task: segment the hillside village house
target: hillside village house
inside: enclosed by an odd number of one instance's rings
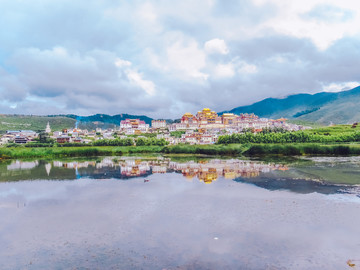
[[[14,143],[21,144],[25,144],[30,140],[26,137],[20,136],[16,136],[14,139]]]
[[[56,138],[57,143],[63,144],[61,143],[67,143],[71,142],[71,137],[66,135],[60,135],[60,136]]]
[[[162,128],[166,128],[167,124],[166,126],[166,120],[152,120],[151,125],[151,127],[157,129]]]
[[[29,130],[10,130],[6,131],[6,133],[7,135],[20,136],[24,137],[33,138],[37,137],[38,135],[35,131]]]
[[[146,124],[145,121],[138,119],[125,119],[127,120],[122,120],[120,123],[120,131],[126,132],[124,133],[128,135],[134,134],[145,133],[149,130],[149,124]]]
[[[32,140],[38,136],[38,135],[35,131],[29,130],[8,130],[4,136],[2,137],[2,141],[8,143],[8,142],[12,142],[20,144],[24,144]]]
[[[116,131],[120,138],[128,138],[127,135],[147,133],[152,132],[157,134],[157,139],[164,139],[171,144],[185,143],[192,144],[210,144],[215,143],[220,135],[246,132],[250,131],[255,133],[260,132],[266,128],[281,128],[290,131],[295,131],[305,129],[305,127],[289,123],[285,118],[276,119],[260,118],[254,114],[242,114],[238,115],[231,113],[223,113],[220,117],[215,111],[205,108],[195,114],[197,115],[188,112],[182,115],[180,122],[167,125],[166,120],[152,120],[151,127],[142,120],[138,119],[126,119],[121,121],[119,131]],[[114,130],[110,129],[102,130],[100,127],[93,131],[82,130],[77,128],[72,128],[51,132],[50,124],[48,123],[45,128],[45,132],[50,133],[51,137],[59,143],[66,143],[70,142],[87,143],[100,139],[114,139]],[[11,142],[22,143],[26,143],[39,136],[37,133],[31,130],[8,130],[0,139],[0,145]],[[183,131],[181,138],[170,135],[174,131]]]

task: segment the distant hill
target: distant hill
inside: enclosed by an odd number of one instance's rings
[[[283,117],[301,122],[310,122],[328,125],[329,123],[340,124],[350,124],[356,122],[360,122],[360,86],[351,90],[334,93],[324,92],[313,94],[301,94],[291,95],[283,99],[269,98],[262,100],[251,105],[238,107],[226,112],[238,114],[243,113],[253,113],[260,116],[274,119]],[[80,116],[71,114],[65,115],[50,115],[46,116],[26,115],[18,115],[0,114],[0,133],[10,130],[44,130],[48,121],[52,130],[61,130],[65,128],[73,128],[76,126],[82,129],[93,130],[97,128],[102,128],[102,129],[118,127],[121,120],[128,118],[138,118],[150,125],[152,118],[142,115],[138,115],[120,114],[112,116],[104,114],[97,114],[89,116]],[[168,124],[174,121],[167,119]]]
[[[345,91],[333,93],[334,92],[322,92],[315,94],[299,94],[291,95],[283,99],[269,98],[262,100],[251,105],[238,107],[226,112],[238,114],[243,113],[253,113],[261,117],[272,118],[277,118],[284,117],[289,119],[313,122],[327,125],[331,123],[338,124],[345,124],[357,122],[360,122],[360,86],[353,89]]]
[[[0,117],[0,133],[4,133],[7,130],[32,130],[36,131],[40,130],[44,130],[49,121],[52,130],[61,130],[65,128],[74,127],[76,120],[68,117],[62,116],[45,116],[23,115],[10,115],[2,114]]]
[[[66,115],[65,116],[76,120],[76,125],[80,128],[94,129],[97,128],[113,128],[115,124],[115,126],[119,126],[121,120],[130,119],[139,119],[144,121],[148,124],[151,125],[152,118],[142,115],[140,116],[138,115],[120,114],[112,116],[104,114],[96,114],[94,115],[88,116]]]
[[[100,128],[104,129],[109,128],[113,128],[120,125],[120,121],[129,118],[136,119],[140,119],[144,121],[148,124],[152,124],[151,123],[152,118],[145,116],[141,116],[125,114],[121,114],[112,116],[104,114],[98,114],[90,116],[81,116],[69,114],[70,115],[50,115],[46,116],[26,115],[12,115],[2,114],[0,117],[0,132],[4,132],[7,130],[44,130],[49,121],[52,130],[61,130],[67,128],[73,128],[77,126],[82,129],[95,130],[93,129]]]

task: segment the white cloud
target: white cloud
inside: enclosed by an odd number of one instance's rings
[[[206,52],[210,54],[216,53],[225,55],[229,53],[229,50],[224,40],[216,38],[206,42],[204,46]]]
[[[235,72],[233,64],[229,63],[231,64],[220,64],[216,65],[215,70],[215,77],[220,78],[230,78],[234,76],[235,74]]]
[[[323,85],[323,91],[328,92],[337,92],[347,90],[360,86],[360,82],[345,82],[341,83],[332,83],[327,85]]]
[[[132,64],[130,61],[125,60],[118,58],[117,58],[115,62],[115,64],[119,69],[120,67],[120,74],[124,71],[126,75],[130,82],[131,82],[135,85],[140,87],[141,88],[149,95],[154,95],[155,93],[155,85],[152,81],[146,80],[143,79],[141,74],[136,71],[135,69],[131,68]]]
[[[239,61],[241,62],[237,63],[238,67],[238,72],[241,73],[253,74],[258,72],[257,66],[252,64],[249,64],[243,61]]]
[[[136,83],[134,84],[140,87],[149,95],[154,95],[155,93],[155,85],[152,81],[146,80],[143,79],[141,75],[137,72],[133,70],[127,70],[126,72],[127,76],[131,82]]]
[[[124,60],[119,58],[117,58],[115,62],[115,65],[120,68],[127,67],[131,66],[131,62],[129,61]]]
[[[166,66],[167,69],[170,70],[174,69],[178,77],[185,79],[187,77],[200,79],[205,81],[209,75],[201,71],[206,65],[206,57],[204,52],[198,48],[198,42],[192,40],[183,46],[183,42],[178,41],[173,44],[167,48],[166,53],[168,62]]]
[[[360,2],[349,0],[345,0],[340,2],[336,0],[296,0],[292,1],[274,0],[254,0],[259,5],[270,3],[274,4],[278,6],[278,12],[276,16],[262,23],[257,32],[262,33],[267,29],[271,29],[281,34],[293,36],[299,38],[310,38],[320,50],[325,50],[335,42],[345,36],[353,36],[359,34],[360,30]],[[343,18],[343,20],[339,21],[337,16],[334,17],[334,21],[332,22],[327,19],[323,21],[319,20],[313,20],[303,15],[310,12],[321,5],[325,5],[328,7],[333,7],[332,11],[335,15],[337,10],[347,10],[351,11],[351,18]],[[342,16],[347,15],[343,11]]]
[[[0,0],[2,8],[7,11],[0,19],[0,68],[7,71],[0,74],[0,100],[5,100],[4,108],[17,104],[16,110],[32,113],[32,109],[40,112],[39,104],[43,104],[43,111],[82,113],[118,112],[143,113],[155,117],[162,117],[168,112],[174,118],[182,110],[196,110],[206,105],[221,110],[249,103],[270,96],[284,96],[290,93],[320,91],[323,85],[325,90],[332,91],[354,86],[360,79],[357,69],[360,58],[360,3],[353,0],[262,0],[230,1],[211,0],[155,1],[104,1],[66,0],[49,2],[44,9],[43,1],[37,0],[21,5],[11,0]],[[29,28],[36,29],[36,34],[29,32]],[[80,7],[83,15],[77,14]]]
[[[155,23],[157,19],[157,16],[154,8],[152,4],[148,2],[145,3],[141,5],[140,6],[138,10],[138,17],[144,20],[145,22],[150,23]]]

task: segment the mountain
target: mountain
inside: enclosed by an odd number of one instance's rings
[[[99,114],[88,116],[80,116],[71,114],[67,115],[49,115],[45,116],[29,115],[18,115],[0,114],[0,133],[3,133],[7,130],[44,130],[49,121],[52,130],[61,130],[67,128],[71,128],[78,127],[82,129],[95,130],[93,129],[100,128],[104,129],[109,128],[113,128],[120,125],[120,121],[129,118],[134,119],[139,119],[144,121],[148,124],[151,124],[152,119],[146,116],[142,116],[125,114],[120,114],[112,116],[104,114]]]
[[[114,125],[119,126],[121,120],[130,119],[139,119],[144,121],[151,126],[151,122],[153,119],[143,115],[140,116],[138,115],[120,114],[112,116],[104,114],[97,114],[89,116],[80,116],[69,114],[71,115],[64,115],[67,117],[72,118],[76,120],[76,125],[80,128],[94,129],[95,127],[104,128],[114,127]]]
[[[226,112],[238,114],[243,113],[253,113],[261,117],[272,118],[274,119],[282,117],[293,119],[319,123],[327,125],[331,123],[338,124],[346,124],[360,121],[360,86],[350,90],[339,92],[322,92],[315,94],[299,94],[291,95],[283,99],[269,98],[262,100],[251,105],[238,107]]]
[[[52,130],[60,130],[71,127],[74,127],[76,120],[68,117],[62,116],[44,116],[26,115],[2,114],[0,114],[0,133],[4,133],[7,130],[32,130],[36,131],[45,129],[47,123],[49,122]]]

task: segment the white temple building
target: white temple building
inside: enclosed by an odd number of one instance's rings
[[[48,121],[45,131],[47,133],[51,133],[51,130],[49,122]]]

